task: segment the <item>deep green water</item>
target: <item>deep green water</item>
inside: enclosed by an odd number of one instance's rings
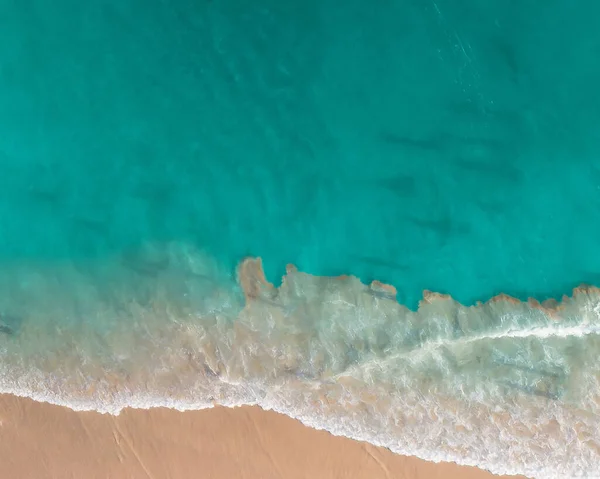
[[[596,24],[600,9],[598,2],[383,1],[376,6],[362,2],[246,2],[25,1],[0,4],[0,259],[5,262],[101,257],[147,242],[184,241],[201,247],[231,269],[246,255],[263,256],[269,278],[277,282],[288,262],[317,275],[352,274],[395,284],[401,301],[414,306],[424,289],[446,292],[467,304],[503,291],[522,298],[560,296],[581,282],[598,282],[600,225],[600,34]]]

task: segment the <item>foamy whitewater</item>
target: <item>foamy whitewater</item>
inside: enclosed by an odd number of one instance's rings
[[[600,348],[600,291],[582,287],[560,303],[523,303],[504,295],[468,308],[445,296],[426,292],[416,312],[397,303],[394,288],[377,282],[365,286],[356,277],[318,277],[300,272],[290,265],[279,289],[265,281],[260,259],[244,259],[235,278],[201,252],[175,243],[163,246],[152,245],[114,258],[111,263],[20,265],[2,270],[0,284],[2,317],[1,328],[1,391],[82,410],[116,414],[126,407],[145,408],[164,406],[181,410],[248,404],[282,412],[313,427],[387,447],[394,452],[432,460],[479,466],[498,474],[521,474],[538,478],[594,477],[600,463],[600,372],[597,359]]]

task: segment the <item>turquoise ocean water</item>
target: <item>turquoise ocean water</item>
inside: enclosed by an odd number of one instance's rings
[[[505,302],[467,308],[503,292],[522,300],[559,298],[581,283],[600,284],[600,38],[598,2],[455,0],[386,0],[378,3],[318,1],[81,1],[1,0],[0,5],[0,369],[1,390],[85,409],[115,412],[128,405],[192,408],[249,403],[282,411],[315,426],[389,447],[397,452],[538,477],[592,477],[600,460],[599,302],[594,291],[569,302],[559,321],[525,305]],[[289,263],[313,277],[292,271],[279,291],[263,287],[256,300],[240,285],[237,268],[245,257],[262,257],[266,278],[278,287]],[[450,295],[466,307],[441,299],[417,309],[425,289]],[[389,293],[364,286],[375,279],[396,287],[399,305]],[[344,274],[361,279],[337,280],[314,277]]]

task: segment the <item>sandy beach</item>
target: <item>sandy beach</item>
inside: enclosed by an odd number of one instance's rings
[[[388,450],[309,428],[286,416],[256,407],[227,408],[182,412],[160,408],[148,410],[125,409],[119,416],[105,415],[92,412],[76,412],[70,409],[3,394],[0,398],[0,477],[18,479],[82,478],[163,479],[280,479],[310,478],[315,479],[392,479],[441,478],[479,479],[499,477],[482,470],[445,463],[437,464],[393,454]]]

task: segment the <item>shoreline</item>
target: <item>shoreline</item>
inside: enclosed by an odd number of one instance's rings
[[[215,479],[256,478],[306,478],[324,479],[342,477],[350,479],[428,478],[467,479],[520,478],[524,476],[498,476],[481,469],[449,463],[432,463],[413,457],[397,455],[386,449],[307,427],[296,420],[279,413],[264,410],[257,406],[225,407],[183,412],[167,408],[141,409],[125,409],[117,416],[89,411],[79,412],[67,408],[7,394],[0,394],[0,476],[5,477],[51,479],[64,477],[154,479],[190,479],[199,477]]]
[[[94,320],[63,328],[42,295],[38,309],[31,308],[18,333],[6,338],[0,370],[2,392],[79,411],[117,414],[159,414],[126,412],[165,407],[190,417],[217,406],[259,405],[335,435],[386,447],[396,454],[482,467],[497,474],[522,474],[556,478],[594,470],[600,448],[597,443],[599,391],[595,352],[600,349],[597,288],[578,287],[560,303],[522,302],[503,294],[468,308],[446,295],[426,291],[415,313],[396,301],[394,287],[374,280],[369,286],[353,276],[319,277],[302,272],[290,264],[279,288],[267,281],[260,258],[246,258],[237,269],[240,298],[234,297],[224,284],[207,291],[182,284],[183,297],[168,295],[174,277],[166,274],[140,280],[140,289],[128,290],[119,281],[110,285],[114,292],[106,297],[84,296],[95,291],[95,275],[82,276],[71,291],[61,284],[68,296],[54,295],[59,313],[76,307],[74,299],[85,297],[91,314],[96,311],[113,321],[108,329],[96,329]]]

